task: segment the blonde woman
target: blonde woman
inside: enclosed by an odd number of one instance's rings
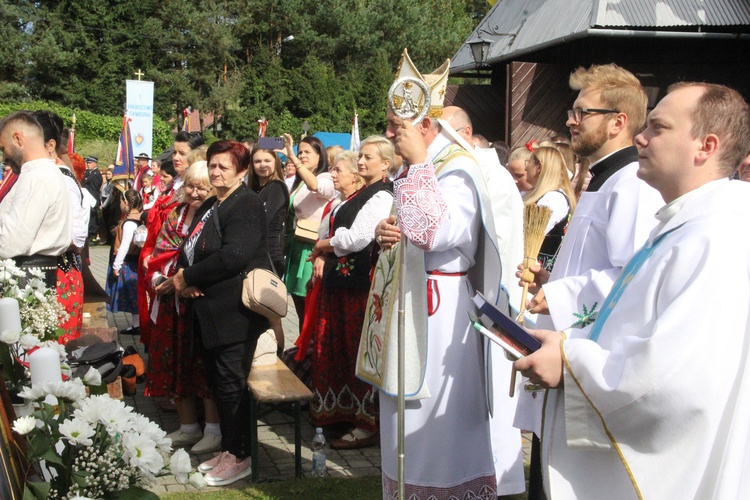
[[[316,427],[346,423],[349,427],[345,434],[330,443],[333,449],[351,449],[371,446],[378,443],[377,400],[372,386],[356,378],[355,373],[357,354],[370,286],[371,258],[375,245],[375,230],[377,223],[389,215],[393,201],[392,182],[387,179],[388,168],[395,162],[393,145],[383,136],[372,136],[362,142],[358,154],[350,151],[343,152],[336,157],[332,174],[334,185],[340,194],[341,202],[331,210],[327,218],[329,231],[314,246],[312,257],[315,261],[313,273],[314,279],[322,281],[318,303],[318,316],[317,327],[313,336],[312,381],[313,400],[310,405],[311,420]]]
[[[189,303],[175,295],[173,286],[159,284],[165,279],[174,275],[180,248],[187,236],[195,214],[206,199],[212,196],[215,190],[210,183],[206,160],[194,162],[182,175],[183,181],[182,189],[176,197],[176,204],[166,217],[156,241],[148,263],[152,278],[150,285],[157,294],[151,304],[149,354],[150,359],[146,373],[146,395],[154,397],[166,397],[175,400],[180,428],[168,435],[174,447],[192,445],[191,452],[195,454],[203,454],[218,450],[221,442],[221,435],[218,412],[208,388],[202,357],[202,347],[199,340],[189,333]],[[195,403],[195,397],[202,398],[206,424],[202,432],[198,422]]]
[[[515,149],[511,153],[506,168],[512,176],[519,191],[522,196],[533,187],[528,181],[526,177],[526,162],[533,152],[525,147]]]
[[[553,212],[546,229],[546,235],[538,257],[542,265],[546,270],[551,272],[556,254],[566,230],[568,222],[575,208],[576,198],[569,178],[569,174],[563,154],[556,147],[540,146],[525,160],[526,168],[526,181],[533,187],[523,196],[524,204],[534,204],[547,207]]]

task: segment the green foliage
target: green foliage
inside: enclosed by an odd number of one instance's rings
[[[114,158],[122,127],[122,116],[107,116],[59,105],[51,102],[37,101],[0,102],[0,116],[19,110],[27,110],[34,111],[42,109],[50,110],[58,114],[63,120],[66,127],[72,127],[72,115],[76,114],[76,151],[82,151],[97,156],[104,162],[104,158]],[[173,139],[170,125],[154,115],[153,126],[153,152],[160,152],[172,145]],[[107,144],[103,147],[104,153],[98,146],[96,151],[90,151],[83,147],[83,143],[95,142],[102,141]]]
[[[453,55],[489,7],[484,0],[415,0],[406,3],[399,0],[210,0],[199,2],[101,0],[19,1],[0,10],[0,66],[7,70],[0,78],[0,100],[32,100],[54,102],[77,112],[82,137],[116,138],[125,97],[124,79],[132,79],[138,68],[155,84],[154,111],[168,122],[181,124],[184,107],[213,112],[220,122],[215,130],[221,138],[245,139],[257,136],[257,120],[262,117],[269,119],[269,135],[288,131],[298,137],[306,120],[310,125],[310,134],[319,130],[349,132],[354,111],[358,112],[362,136],[382,132],[385,126],[385,98],[403,47],[407,47],[418,68],[429,72]],[[154,142],[155,151],[167,145],[168,125],[157,119]]]

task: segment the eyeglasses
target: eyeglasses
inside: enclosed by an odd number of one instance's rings
[[[619,111],[610,109],[584,108],[574,108],[567,111],[568,119],[580,123],[583,119],[584,115],[595,113],[601,113],[605,114],[614,113],[619,113]]]
[[[527,167],[530,165],[536,165],[538,164],[538,160],[535,157],[531,157],[524,160],[525,167]]]
[[[211,190],[206,188],[202,187],[195,186],[187,184],[185,184],[184,187],[187,190],[196,191],[199,193],[205,194],[209,192]]]

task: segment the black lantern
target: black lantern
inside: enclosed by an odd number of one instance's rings
[[[477,67],[484,66],[486,63],[488,58],[491,45],[491,42],[478,37],[466,42],[470,48],[474,62]]]

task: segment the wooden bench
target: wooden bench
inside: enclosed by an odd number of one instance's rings
[[[84,315],[83,326],[80,338],[72,341],[70,348],[74,349],[81,346],[86,346],[101,342],[119,341],[116,327],[108,327],[108,317],[106,307],[106,302],[98,302],[85,302],[83,307]],[[108,394],[114,399],[123,400],[122,381],[119,375],[116,380],[108,385]]]
[[[83,308],[84,316],[83,327],[104,328],[108,327],[108,317],[105,302],[85,302]]]
[[[301,404],[313,399],[313,394],[281,360],[277,359],[275,365],[253,366],[247,379],[247,385],[251,394],[251,449],[252,479],[254,483],[258,478],[258,429],[259,405],[269,405],[274,409],[283,404],[292,404],[294,412],[295,466],[295,475],[298,479],[302,475],[301,458]]]

